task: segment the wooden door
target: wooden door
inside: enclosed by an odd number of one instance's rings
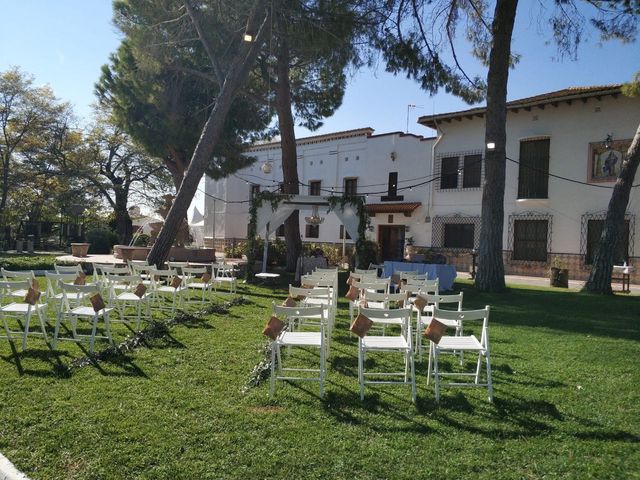
[[[404,251],[404,241],[405,227],[389,225],[390,226],[379,226],[379,233],[378,238],[381,250],[382,261],[403,261]]]

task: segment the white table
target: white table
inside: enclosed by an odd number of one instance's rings
[[[254,275],[256,278],[260,278],[261,279],[263,283],[265,283],[269,281],[274,281],[281,276],[279,275],[281,274],[275,273],[262,272]]]

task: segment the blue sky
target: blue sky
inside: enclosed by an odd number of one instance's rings
[[[90,115],[90,104],[94,101],[93,86],[100,73],[100,66],[108,61],[108,55],[117,48],[120,40],[118,33],[111,23],[111,2],[107,0],[3,0],[2,5],[3,27],[0,31],[0,71],[15,65],[34,75],[37,84],[49,83],[58,97],[73,104],[77,115],[85,118]],[[608,84],[628,81],[640,67],[640,48],[638,44],[622,45],[617,41],[599,45],[597,35],[592,33],[579,49],[579,61],[554,61],[557,52],[553,46],[545,44],[545,35],[536,19],[538,0],[521,0],[515,27],[513,50],[522,55],[522,60],[510,74],[509,98],[513,99],[572,86]],[[422,107],[411,110],[409,131],[430,136],[432,131],[415,123],[418,116],[467,108],[465,103],[444,92],[430,98],[414,82],[385,73],[381,64],[377,69],[360,71],[351,78],[343,104],[316,134],[370,126],[379,133],[406,129],[408,103]],[[460,53],[462,62],[472,74],[485,74],[478,64],[463,49]],[[313,134],[299,127],[297,134],[303,136]]]

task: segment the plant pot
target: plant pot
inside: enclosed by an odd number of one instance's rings
[[[86,257],[88,252],[88,250],[91,244],[89,243],[71,243],[71,250],[72,256],[79,257]]]
[[[569,270],[565,268],[561,268],[551,267],[550,272],[550,286],[555,287],[564,288],[568,288],[568,284]]]

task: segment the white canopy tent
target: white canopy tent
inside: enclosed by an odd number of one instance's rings
[[[327,208],[324,213],[328,213],[330,206],[328,197],[314,196],[294,195],[288,199],[282,200],[274,210],[271,203],[265,199],[257,211],[256,222],[256,233],[264,238],[264,250],[262,271],[265,272],[267,263],[268,239],[270,234],[289,217],[294,210],[307,211],[311,211],[314,207],[318,207],[321,215],[323,214],[323,207]],[[357,214],[357,209],[355,204],[347,203],[343,207],[337,206],[333,211],[342,223],[345,229],[352,238],[358,238],[358,228],[360,220]]]

